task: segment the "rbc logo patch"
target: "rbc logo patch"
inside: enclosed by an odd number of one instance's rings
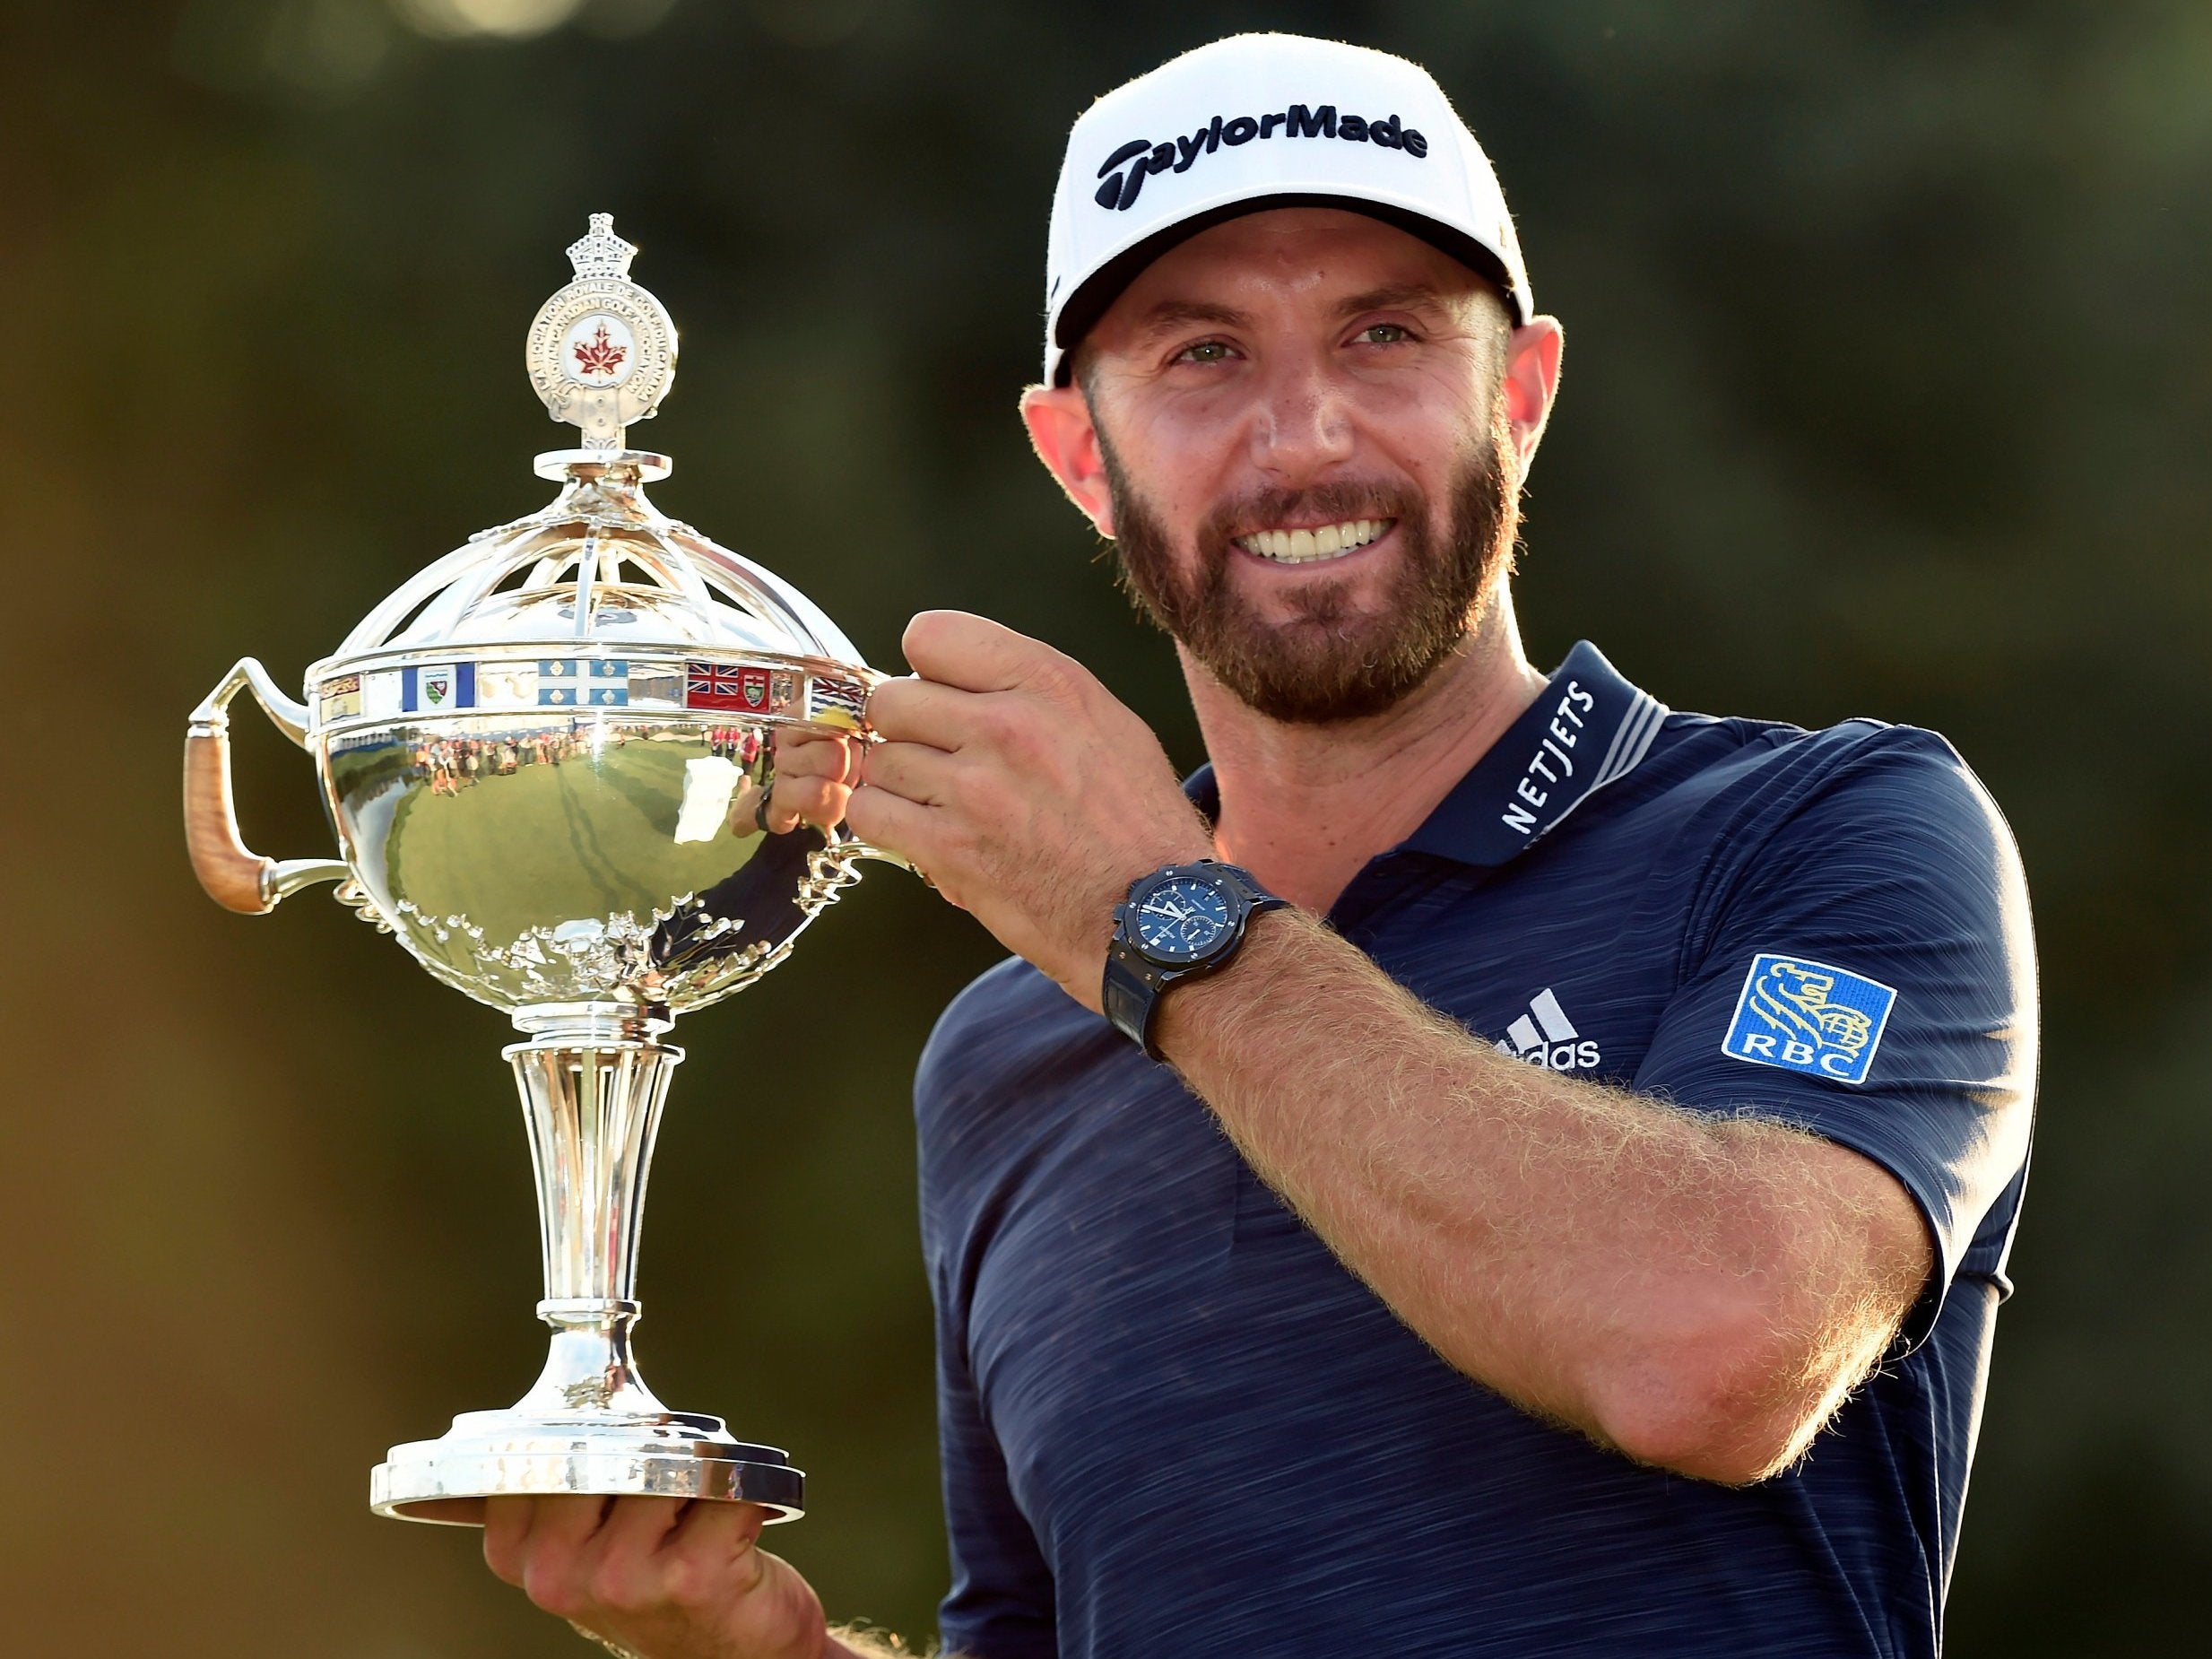
[[[1832,966],[1764,952],[1755,957],[1722,1047],[1723,1053],[1739,1060],[1814,1074],[1855,1086],[1863,1083],[1898,993],[1892,987]]]

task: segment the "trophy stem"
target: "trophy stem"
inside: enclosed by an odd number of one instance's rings
[[[684,1057],[681,1049],[648,1041],[580,1043],[556,1034],[505,1048],[521,1090],[536,1180],[547,1307],[540,1312],[558,1328],[586,1317],[588,1307],[634,1302],[639,1231],[654,1142],[673,1068]]]
[[[536,1311],[555,1332],[544,1372],[518,1410],[602,1408],[647,1414],[665,1410],[638,1377],[629,1333],[642,1312],[635,1293],[642,1212],[655,1134],[673,1068],[683,1057],[680,1049],[640,1038],[612,1041],[599,1032],[552,1029],[503,1051],[514,1069],[523,1100],[536,1181],[545,1291]]]
[[[665,1019],[626,1004],[574,1004],[524,1010],[516,1020],[531,1039],[506,1048],[522,1095],[536,1178],[546,1292],[536,1311],[554,1330],[545,1367],[530,1392],[509,1410],[463,1414],[445,1438],[396,1446],[371,1478],[371,1507],[396,1518],[466,1524],[481,1523],[483,1498],[499,1494],[635,1494],[757,1503],[782,1520],[800,1514],[804,1480],[777,1449],[733,1438],[719,1418],[668,1410],[640,1380],[629,1340],[641,1309],[634,1296],[641,1214],[655,1133],[679,1049],[654,1040],[668,1028]]]

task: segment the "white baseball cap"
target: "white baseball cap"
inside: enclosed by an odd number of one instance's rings
[[[1500,285],[1520,324],[1535,314],[1514,225],[1489,161],[1436,80],[1418,65],[1377,50],[1289,34],[1256,33],[1229,37],[1189,52],[1103,96],[1074,122],[1055,194],[1048,238],[1045,383],[1067,383],[1066,354],[1143,268],[1176,243],[1219,221],[1270,207],[1330,204],[1369,214],[1427,240]]]

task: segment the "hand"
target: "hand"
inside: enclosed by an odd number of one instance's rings
[[[843,820],[850,795],[861,777],[855,743],[844,735],[780,726],[772,734],[773,771],[769,803],[759,821],[772,834],[786,834],[804,821],[828,830]],[[747,803],[745,816],[750,821],[758,804],[757,799]],[[750,821],[736,826],[741,833],[750,833],[756,824]]]
[[[483,1550],[493,1574],[525,1591],[538,1606],[648,1659],[819,1659],[828,1649],[824,1617],[815,1593],[788,1564],[756,1546],[768,1511],[750,1504],[641,1497],[559,1497],[487,1498]]]
[[[1152,732],[1080,664],[1058,651],[983,618],[954,611],[916,615],[902,643],[915,676],[879,685],[869,702],[869,723],[883,739],[863,756],[863,785],[849,798],[846,821],[861,839],[906,856],[954,904],[971,912],[1005,945],[1039,968],[1085,1006],[1097,1011],[1114,909],[1134,878],[1162,864],[1210,856],[1212,842]]]

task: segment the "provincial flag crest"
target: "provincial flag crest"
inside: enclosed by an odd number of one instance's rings
[[[412,664],[403,669],[402,708],[406,712],[439,712],[474,707],[474,664],[470,662]]]
[[[729,667],[712,663],[695,661],[687,664],[685,702],[686,708],[760,711],[768,705],[770,691],[770,671],[764,667]]]
[[[863,727],[870,688],[862,681],[817,673],[811,677],[808,717],[820,722],[857,730]]]
[[[586,664],[575,659],[541,659],[537,664],[536,704],[540,707],[578,707],[595,700],[587,691],[587,668],[595,673],[598,664]]]
[[[361,677],[356,673],[341,676],[324,682],[319,688],[320,718],[325,721],[358,715],[361,712]]]

